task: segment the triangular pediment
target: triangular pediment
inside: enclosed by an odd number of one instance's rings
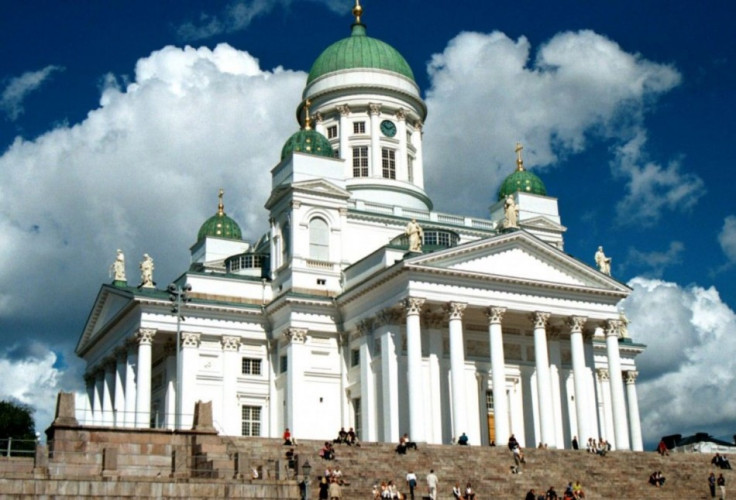
[[[566,227],[560,224],[555,221],[543,216],[540,216],[528,219],[520,221],[520,225],[524,226],[525,228],[529,228],[548,231],[564,232],[568,229]]]
[[[348,191],[330,182],[323,179],[316,179],[314,180],[307,180],[293,183],[292,187],[295,191],[315,193],[321,195],[347,199],[351,197],[351,193]]]
[[[134,300],[134,295],[126,290],[108,285],[103,285],[98,294],[88,318],[77,346],[78,352],[108,324],[120,315]]]
[[[594,289],[628,293],[629,289],[621,283],[522,230],[495,236],[431,254],[410,258],[406,264],[417,269],[435,269],[481,279],[494,279],[515,282],[578,289]]]

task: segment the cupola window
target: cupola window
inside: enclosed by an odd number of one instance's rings
[[[309,254],[311,259],[323,261],[329,261],[329,240],[330,234],[329,227],[326,221],[318,217],[313,219],[309,223],[309,239],[310,247]]]
[[[338,134],[337,129],[337,125],[332,125],[327,128],[327,138],[330,139],[336,138]]]
[[[368,177],[368,146],[359,146],[352,148],[353,155],[353,177]]]
[[[382,172],[384,178],[392,179],[396,179],[396,169],[395,150],[388,148],[382,148]]]
[[[355,134],[364,134],[366,133],[365,122],[363,121],[358,121],[353,123],[354,133]]]

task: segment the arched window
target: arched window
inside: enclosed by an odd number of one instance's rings
[[[309,241],[310,245],[309,254],[310,258],[323,261],[329,261],[329,243],[330,233],[328,224],[323,218],[313,218],[309,223]]]
[[[283,225],[281,230],[282,236],[282,246],[281,250],[282,254],[282,259],[281,263],[282,265],[288,262],[289,258],[290,250],[290,226],[287,220]]]

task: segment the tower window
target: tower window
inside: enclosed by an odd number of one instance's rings
[[[363,121],[357,121],[353,123],[354,133],[355,134],[364,134],[366,133],[365,122]]]
[[[414,182],[414,158],[410,155],[408,155],[407,159],[408,181],[410,182]]]
[[[324,219],[317,217],[309,221],[309,254],[312,259],[323,261],[329,261],[329,243],[330,233],[329,226]]]
[[[353,177],[368,177],[368,146],[359,146],[352,148],[353,154]]]
[[[328,139],[332,139],[337,137],[337,125],[332,125],[327,128],[327,135]]]
[[[261,375],[261,360],[252,358],[242,358],[241,373],[245,375]]]
[[[387,148],[382,148],[382,170],[384,178],[392,179],[396,179],[396,171],[395,150]]]
[[[242,406],[242,436],[260,436],[261,418],[261,407],[253,406]]]

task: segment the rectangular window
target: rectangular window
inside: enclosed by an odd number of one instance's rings
[[[352,148],[353,154],[353,177],[368,177],[368,146],[360,146]]]
[[[351,352],[351,367],[359,366],[360,364],[360,353],[359,349],[352,349]]]
[[[253,358],[242,358],[241,367],[241,373],[245,375],[261,375],[261,364],[262,360]]]
[[[286,355],[284,355],[280,357],[280,373],[284,373],[287,372],[288,368],[288,359]]]
[[[413,183],[414,181],[414,170],[413,162],[414,164],[414,159],[410,154],[407,158],[408,180],[408,181]]]
[[[242,436],[247,436],[256,437],[261,435],[261,407],[251,406],[242,406]]]
[[[365,134],[365,122],[363,121],[358,121],[353,123],[354,130],[354,134]]]
[[[327,129],[327,135],[328,139],[332,139],[337,137],[337,125],[332,125],[334,126],[329,126]]]
[[[387,148],[382,148],[382,170],[384,178],[392,179],[396,179],[396,171],[395,150]]]
[[[493,392],[494,391],[490,390],[486,392],[486,409],[489,413],[494,411],[494,401]]]
[[[354,430],[359,439],[361,440],[363,439],[362,432],[362,427],[361,423],[362,421],[362,417],[361,398],[355,398],[351,401],[353,401],[354,418],[355,418],[354,426]]]

